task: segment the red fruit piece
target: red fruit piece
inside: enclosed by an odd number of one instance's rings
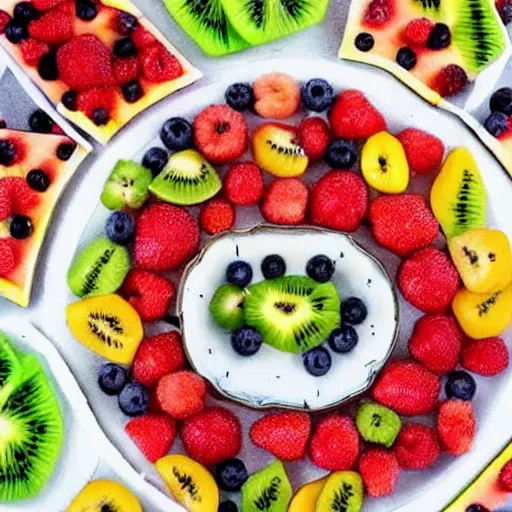
[[[509,355],[507,347],[504,341],[500,337],[491,338],[476,340],[471,340],[463,349],[461,355],[461,364],[465,369],[483,376],[494,376],[499,374],[505,370],[509,364]]]
[[[317,117],[310,117],[303,120],[298,127],[298,131],[300,143],[306,154],[311,160],[318,160],[322,158],[331,139],[330,128],[324,119]]]
[[[418,320],[415,325],[413,334],[408,343],[409,350],[413,358],[435,373],[443,374],[454,370],[457,364],[462,344],[463,335],[455,320],[451,317],[443,315],[425,315]]]
[[[128,435],[149,461],[153,463],[167,454],[173,445],[176,435],[176,424],[171,418],[165,415],[153,415],[150,414],[131,419],[126,425],[125,430]]]
[[[383,195],[375,199],[370,205],[369,216],[372,227],[372,233],[379,244],[400,256],[405,256],[432,243],[437,237],[439,230],[439,225],[422,196],[415,194],[401,194],[397,195]]]
[[[218,198],[211,200],[203,206],[200,213],[199,222],[202,229],[207,233],[211,235],[226,231],[227,231],[233,227],[235,220],[235,211],[232,205],[224,199]]]
[[[435,248],[429,247],[416,252],[401,264],[398,274],[398,286],[405,299],[418,309],[426,313],[443,313],[447,311],[459,287],[459,276],[455,267],[447,255]]]
[[[224,179],[224,192],[228,200],[234,204],[247,206],[257,204],[262,198],[264,190],[264,181],[260,170],[253,162],[245,162],[233,165],[228,171]]]
[[[29,35],[33,38],[37,40],[54,46],[63,44],[70,40],[73,36],[73,28],[71,16],[59,10],[44,13],[40,18],[33,21],[29,24],[28,29]]]
[[[37,205],[40,199],[37,192],[33,191],[28,185],[25,179],[18,177],[7,177],[9,178],[4,178],[0,181],[2,189],[4,187],[4,193],[8,193],[10,200],[10,204],[11,214],[24,214]]]
[[[243,155],[247,148],[248,142],[248,132],[244,117],[241,113],[237,112],[226,105],[212,105],[201,112],[194,120],[194,135],[195,143],[200,152],[212,163],[217,164],[226,163],[235,160]]]
[[[64,2],[64,0],[32,0],[32,3],[35,8],[40,11],[44,11],[53,9],[55,7]]]
[[[357,90],[347,90],[338,95],[329,117],[332,131],[337,138],[345,138],[350,140],[357,139],[365,139],[379,132],[387,129],[384,118],[365,96],[364,94]]]
[[[405,29],[405,38],[408,42],[422,46],[425,46],[430,35],[434,27],[434,23],[428,19],[423,17],[411,20],[407,25]]]
[[[362,478],[366,492],[369,496],[376,497],[381,497],[389,495],[393,493],[396,487],[400,470],[398,462],[393,452],[385,450],[381,448],[371,448],[362,454],[359,463],[359,472]]]
[[[345,231],[355,231],[360,225],[367,212],[368,200],[368,191],[362,178],[354,172],[346,171],[330,171],[319,180],[313,187],[311,191],[309,208],[311,221],[315,224],[336,230]]]
[[[430,85],[433,90],[443,97],[448,97],[456,95],[466,87],[469,82],[468,77],[464,69],[459,66],[454,64],[450,64],[439,71],[437,75],[432,80]]]
[[[443,143],[440,139],[429,133],[418,129],[410,128],[403,131],[397,136],[404,148],[411,172],[414,174],[423,174],[439,170],[442,163],[445,150]]]
[[[306,214],[309,193],[305,184],[299,178],[279,178],[272,182],[269,188],[266,190],[263,202],[261,206],[262,213],[267,221],[275,224],[286,225],[295,225],[303,222]]]
[[[158,383],[156,389],[157,399],[161,409],[177,420],[183,420],[190,417],[204,409],[207,389],[205,380],[199,375],[191,371],[184,370],[169,374],[161,378]]]
[[[437,421],[437,432],[444,450],[449,453],[456,456],[462,455],[471,449],[476,430],[476,422],[471,402],[462,400],[452,399],[442,403],[439,409]]]
[[[394,410],[401,415],[408,416],[422,415],[432,411],[436,405],[440,389],[439,377],[418,363],[411,361],[393,361],[385,367],[372,389],[372,396],[377,402]]]
[[[3,221],[9,218],[13,213],[11,201],[11,190],[9,184],[6,179],[0,179],[0,221]]]
[[[293,461],[303,459],[311,431],[311,420],[309,415],[305,413],[295,412],[284,412],[265,416],[253,424],[250,431],[250,437],[253,443],[257,446],[268,451],[277,458],[283,461]]]
[[[136,265],[142,268],[157,271],[164,271],[171,270],[180,266],[188,260],[197,250],[200,237],[199,228],[195,219],[185,210],[175,206],[162,203],[155,203],[146,208],[139,217],[137,222],[134,249],[134,257]]]
[[[4,10],[0,10],[0,35],[4,33],[6,28],[8,24],[11,20],[11,16],[5,11]]]
[[[363,24],[373,28],[381,28],[385,25],[392,19],[394,12],[394,6],[393,4],[394,0],[372,0],[367,8],[363,18]]]
[[[318,420],[309,447],[309,454],[312,461],[317,467],[331,471],[339,471],[348,470],[352,468],[356,462],[359,455],[360,446],[359,435],[354,423],[351,418],[336,413]]]
[[[11,246],[7,239],[0,239],[0,277],[6,277],[14,270],[16,263],[13,251]]]
[[[116,80],[119,84],[123,84],[130,81],[135,80],[139,76],[140,70],[140,66],[137,57],[130,57],[128,58],[122,58],[124,59],[116,58],[113,61],[113,72]]]
[[[149,47],[158,42],[155,36],[145,29],[139,24],[135,29],[131,35],[133,41],[138,50],[142,50]]]
[[[241,448],[241,426],[239,421],[233,413],[223,407],[210,407],[191,417],[184,422],[181,429],[181,436],[186,450],[193,459],[205,466],[218,464],[223,461],[237,456]]]
[[[33,66],[37,64],[42,56],[49,52],[49,47],[46,43],[29,38],[30,39],[23,40],[20,45],[20,48],[24,62],[29,65]]]
[[[143,49],[139,56],[140,61],[144,78],[151,82],[160,83],[174,80],[183,75],[183,69],[180,62],[175,56],[171,54],[163,44],[157,42],[151,46]]]
[[[499,474],[498,478],[498,482],[500,487],[507,492],[512,492],[512,460],[509,460],[502,468]]]
[[[403,426],[394,445],[394,453],[401,468],[409,470],[419,470],[431,467],[436,461],[440,454],[440,447],[437,439],[435,430],[425,425],[417,423],[410,423]]]
[[[112,114],[115,109],[117,98],[117,93],[116,89],[111,87],[107,88],[97,87],[78,92],[77,101],[77,109],[82,112],[90,118],[92,119],[96,110],[103,109],[110,115]]]

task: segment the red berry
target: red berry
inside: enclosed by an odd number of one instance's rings
[[[211,235],[230,230],[233,226],[235,221],[235,211],[232,205],[224,199],[217,198],[211,200],[203,206],[200,213],[199,222],[201,227],[206,233]]]
[[[33,66],[37,64],[42,56],[49,52],[49,47],[46,43],[29,38],[30,39],[23,40],[20,45],[20,48],[24,62],[29,65]]]
[[[9,182],[5,179],[0,179],[0,222],[5,220],[12,216],[13,212],[11,200],[11,190]]]
[[[4,239],[0,239],[0,277],[4,278],[8,276],[14,269],[16,265],[14,254],[11,246],[8,240]]]
[[[11,214],[26,214],[31,209],[37,206],[41,199],[37,192],[33,191],[28,185],[25,179],[18,177],[7,177],[9,178],[4,178],[0,181],[1,187],[5,187],[10,198]],[[16,158],[21,159],[20,155]]]
[[[257,204],[262,198],[264,190],[264,183],[261,171],[253,162],[243,162],[232,166],[228,171],[224,179],[224,192],[228,200],[234,204],[239,205],[248,206]]]
[[[4,10],[0,10],[0,35],[4,33],[6,28],[8,24],[11,20],[11,16],[5,11]]]
[[[63,11],[59,10],[54,10],[44,14],[38,19],[31,22],[28,27],[28,31],[31,37],[37,40],[48,44],[54,46],[60,45],[70,40],[73,36],[73,24],[71,16]]]
[[[439,71],[437,75],[432,79],[430,87],[443,97],[448,97],[456,95],[464,89],[469,82],[469,79],[464,69],[459,66],[454,64],[450,64]]]
[[[405,29],[405,38],[409,43],[416,44],[421,46],[425,46],[430,35],[434,27],[434,23],[426,18],[418,18],[410,21],[407,25]]]
[[[463,349],[461,355],[461,364],[465,369],[483,376],[495,376],[506,370],[509,364],[509,355],[507,347],[503,339],[496,337],[477,340],[471,340]]]
[[[312,160],[318,160],[322,158],[331,139],[330,128],[324,119],[317,117],[310,117],[303,120],[298,127],[298,131],[300,144],[311,161]]]
[[[280,178],[273,181],[268,189],[266,190],[263,202],[261,206],[262,213],[267,221],[275,224],[286,225],[296,225],[302,223],[305,219],[308,201],[309,192],[305,184],[299,178]]]
[[[404,148],[411,172],[414,174],[421,174],[428,173],[439,170],[442,163],[445,150],[444,145],[440,139],[429,133],[418,129],[410,128],[403,131],[397,136]]]
[[[37,10],[42,11],[50,10],[62,3],[65,0],[32,0],[32,4]]]
[[[509,460],[502,468],[499,474],[498,481],[500,488],[507,492],[512,492],[512,460]]]
[[[140,61],[144,78],[151,82],[160,83],[174,80],[183,75],[183,69],[179,60],[173,55],[169,51],[162,43],[158,42],[144,49],[143,49],[139,56]]]
[[[392,494],[396,488],[400,469],[398,462],[393,452],[380,448],[371,448],[362,454],[359,463],[359,471],[364,483],[365,488],[368,495],[374,497],[382,497]]]
[[[57,124],[54,124],[52,127],[52,133],[56,135],[65,135],[65,133],[63,129]]]
[[[411,470],[419,470],[428,468],[432,466],[440,455],[440,447],[437,439],[435,430],[425,425],[417,423],[410,423],[403,426],[394,445],[394,453],[401,468]]]
[[[462,400],[452,399],[442,403],[439,409],[437,421],[437,432],[444,450],[450,454],[458,456],[467,452],[471,449],[476,430],[476,423],[471,402]]]
[[[263,417],[253,424],[250,431],[250,438],[255,445],[263,449],[268,451],[277,458],[284,461],[290,461],[299,460],[304,457],[311,430],[311,420],[309,415],[305,413],[295,412],[283,412],[281,413],[271,414]]]
[[[239,421],[233,413],[223,407],[210,407],[191,417],[184,422],[181,429],[181,436],[186,450],[191,457],[201,464],[206,466],[218,464],[223,461],[237,456],[241,448],[241,426]]]
[[[138,50],[142,50],[149,47],[158,42],[155,36],[150,32],[144,28],[139,24],[135,29],[131,35],[133,41]]]
[[[115,58],[113,61],[113,72],[116,80],[119,84],[123,84],[133,80],[137,79],[140,73],[140,66],[137,57],[131,57],[127,58]]]
[[[106,88],[100,87],[95,87],[86,90],[80,91],[77,97],[77,109],[92,119],[96,110],[104,109],[110,116],[115,109],[117,98],[117,92],[115,88],[111,87]]]

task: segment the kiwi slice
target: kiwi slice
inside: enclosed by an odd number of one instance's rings
[[[252,475],[248,479],[241,489],[242,509],[245,512],[286,512],[293,493],[291,485],[282,462],[277,461]]]
[[[67,281],[69,287],[74,294],[80,297],[109,294],[119,290],[130,268],[130,257],[127,249],[110,241],[104,237],[100,237],[85,247],[75,259],[68,272]]]
[[[236,286],[229,284],[225,284],[218,288],[211,300],[209,306],[210,313],[217,324],[224,329],[231,331],[241,328],[244,324],[244,313],[243,308],[244,298],[244,294],[242,290]]]
[[[260,44],[286,36],[318,23],[324,18],[328,6],[329,0],[222,0],[227,16],[234,27],[243,38],[253,45]]]
[[[320,284],[307,277],[301,276],[285,276],[278,279],[263,281],[250,286],[244,303],[245,317],[247,325],[254,327],[262,334],[264,342],[281,351],[294,353],[305,352],[323,343],[332,330],[340,324],[340,298],[334,285],[330,282]]]
[[[329,476],[319,497],[316,506],[316,512],[358,512],[362,509],[364,497],[363,482],[359,474],[352,471],[342,471],[333,473]]]
[[[207,54],[213,56],[221,56],[239,51],[249,47],[248,43],[239,35],[228,20],[221,0],[164,0],[168,10],[181,27],[202,49]]]
[[[399,416],[392,410],[375,403],[365,403],[360,406],[357,413],[356,420],[357,429],[364,440],[373,443],[382,444],[389,448],[392,446],[401,429],[401,422]]]
[[[0,404],[3,403],[20,381],[22,376],[22,367],[14,349],[6,336],[0,333]]]
[[[192,205],[201,203],[216,195],[222,187],[222,183],[216,171],[202,155],[196,151],[188,149],[173,154],[160,174],[154,179],[149,188],[151,192],[164,201],[178,205]]]

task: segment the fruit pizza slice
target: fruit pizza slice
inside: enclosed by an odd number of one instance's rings
[[[136,115],[163,98],[199,79],[201,75],[128,0],[35,0],[20,2],[16,0],[4,0],[0,12],[0,43],[50,99],[61,113],[99,141],[105,143]]]
[[[33,279],[38,257],[53,211],[62,192],[75,171],[88,152],[67,136],[33,133],[0,128],[0,295],[24,307],[29,303]]]

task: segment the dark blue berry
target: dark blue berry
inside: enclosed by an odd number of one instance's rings
[[[50,180],[48,174],[44,171],[40,169],[32,169],[27,175],[26,180],[29,187],[34,190],[38,192],[45,192],[49,188],[50,184]]]
[[[98,383],[102,391],[106,394],[110,396],[118,395],[122,391],[126,384],[128,377],[127,371],[124,367],[111,363],[105,363],[100,369],[98,377]]]
[[[361,33],[356,36],[355,43],[356,48],[362,52],[368,52],[373,48],[375,43],[374,39],[372,35],[368,33]]]
[[[10,20],[7,25],[5,31],[6,38],[13,44],[20,44],[23,40],[28,38],[28,33],[27,26],[15,20]]]
[[[417,57],[415,52],[411,49],[407,47],[403,47],[398,50],[396,57],[396,61],[398,65],[407,70],[411,70],[416,66],[417,62]]]
[[[492,112],[484,122],[484,126],[489,133],[495,137],[499,136],[508,130],[508,116],[500,112]]]
[[[238,508],[236,504],[232,501],[231,500],[227,500],[220,503],[218,508],[218,512],[238,512]]]
[[[28,25],[32,21],[38,19],[40,15],[39,13],[32,3],[28,1],[24,1],[18,3],[15,7],[13,13],[13,17],[15,21],[23,25]]]
[[[157,176],[164,168],[168,161],[169,157],[167,151],[159,147],[154,147],[149,149],[146,153],[143,158],[142,165],[152,171],[153,176]]]
[[[490,99],[490,108],[492,112],[501,112],[508,116],[512,116],[512,88],[505,87],[499,89],[493,93]]]
[[[251,85],[247,83],[237,83],[229,86],[225,94],[226,103],[235,110],[240,111],[244,111],[253,108],[255,101],[254,93]]]
[[[90,0],[75,0],[75,12],[77,17],[83,21],[90,21],[97,17],[98,11],[97,7],[94,1]]]
[[[110,116],[108,112],[105,108],[97,108],[93,111],[92,116],[92,121],[93,121],[95,125],[100,126],[106,125],[109,121],[110,120]]]
[[[69,160],[69,159],[75,150],[76,148],[76,143],[71,143],[63,142],[58,146],[57,151],[57,156],[61,161],[65,161]]]
[[[364,303],[361,299],[355,297],[351,297],[347,299],[342,301],[341,308],[341,314],[343,322],[350,324],[356,325],[362,323],[366,318],[368,313],[366,307]]]
[[[335,139],[329,143],[324,155],[324,159],[329,166],[335,169],[350,169],[355,163],[357,159],[357,148],[354,142],[343,139]]]
[[[106,223],[105,230],[107,237],[113,242],[120,245],[128,245],[133,241],[135,233],[135,223],[132,217],[127,213],[120,211],[114,211],[108,218]]]
[[[41,57],[38,63],[38,72],[41,78],[46,81],[54,81],[59,79],[59,73],[56,58],[56,54],[51,51]]]
[[[332,361],[331,356],[325,348],[321,347],[317,347],[303,354],[303,361],[306,371],[312,375],[317,377],[325,375],[329,371],[331,367]]]
[[[39,133],[51,133],[54,126],[54,122],[48,114],[42,110],[38,109],[31,114],[29,118],[29,125],[32,131]]]
[[[133,41],[130,37],[124,37],[126,38],[119,39],[114,45],[113,51],[116,56],[120,58],[126,58],[136,56],[138,52],[137,48]]]
[[[325,79],[314,78],[307,82],[303,88],[301,93],[302,103],[305,108],[317,112],[322,112],[330,108],[334,101],[335,96],[333,87]]]
[[[122,85],[121,88],[124,99],[129,103],[134,103],[138,101],[144,94],[143,88],[138,80],[132,80]]]
[[[193,147],[193,129],[191,124],[186,120],[179,117],[169,119],[165,122],[161,130],[160,136],[162,141],[167,148],[173,151],[179,151]]]
[[[465,371],[460,370],[458,371],[454,371],[449,374],[447,380],[445,387],[445,391],[448,398],[455,398],[463,400],[472,400],[473,397],[476,391],[476,383],[472,375]]]
[[[131,34],[139,24],[137,18],[131,14],[130,14],[122,10],[118,16],[116,24],[116,29],[119,34],[127,36]]]
[[[69,110],[72,111],[76,111],[77,109],[77,95],[76,91],[74,91],[70,90],[63,94],[61,100],[62,104]]]
[[[432,50],[439,50],[443,49],[447,47],[451,44],[451,33],[449,27],[445,24],[441,23],[437,23],[432,30],[427,40],[426,46]]]
[[[333,261],[329,257],[325,255],[316,255],[307,262],[306,268],[306,272],[309,277],[314,280],[318,282],[322,283],[326,282],[330,280],[334,272],[335,268]]]
[[[339,353],[347,353],[353,350],[353,348],[357,345],[358,341],[358,336],[356,331],[351,325],[343,324],[339,327],[332,331],[328,339],[328,343],[330,347],[334,352]]]
[[[265,257],[261,265],[262,272],[265,279],[273,279],[278,278],[284,275],[286,271],[286,265],[284,260],[280,255],[274,254]]]
[[[234,350],[241,356],[251,356],[257,353],[261,347],[263,340],[261,334],[256,329],[249,327],[244,327],[231,333],[231,343]]]
[[[22,240],[30,237],[33,232],[33,226],[32,222],[29,217],[22,215],[14,215],[11,219],[9,227],[9,230],[12,237],[18,240]]]
[[[499,12],[504,24],[507,25],[511,23],[512,21],[512,4],[510,3],[505,3],[499,8]]]
[[[118,400],[119,406],[123,413],[129,416],[139,416],[145,413],[149,406],[149,394],[146,388],[139,383],[134,381],[126,384],[119,395]]]
[[[238,492],[241,488],[248,478],[248,473],[245,465],[243,461],[237,458],[233,458],[222,462],[216,466],[216,481],[220,489],[226,492]]]
[[[249,263],[239,260],[233,262],[229,264],[226,270],[226,279],[228,283],[232,284],[241,288],[245,288],[251,281],[253,276],[252,268]]]
[[[491,512],[488,508],[480,504],[470,504],[465,510],[465,512]]]
[[[16,147],[14,143],[7,139],[2,139],[0,142],[0,165],[8,167],[14,163],[17,153]]]

